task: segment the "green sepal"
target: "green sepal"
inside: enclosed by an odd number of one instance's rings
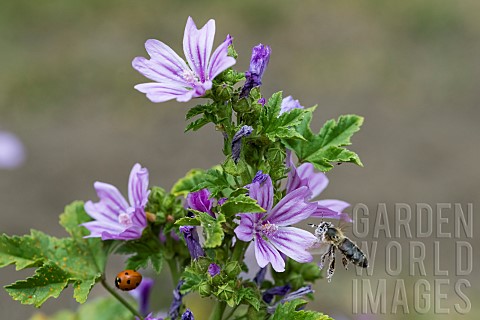
[[[257,311],[259,311],[261,306],[261,300],[260,293],[256,289],[249,287],[243,287],[238,290],[236,295],[235,297],[235,301],[237,305],[241,303],[249,304],[250,305]]]
[[[312,112],[307,112],[301,124],[297,126],[297,131],[307,140],[286,139],[282,140],[288,148],[294,150],[300,162],[310,162],[319,170],[324,172],[330,170],[334,166],[330,163],[339,162],[350,162],[358,165],[363,166],[357,154],[343,147],[351,144],[350,137],[359,130],[364,118],[356,115],[344,115],[339,117],[338,121],[332,120],[327,121],[321,129],[318,134],[313,134],[310,128],[310,124],[312,117]]]
[[[297,310],[307,304],[307,301],[301,299],[298,299],[291,301],[278,305],[275,312],[269,320],[335,320],[328,316],[319,312],[313,311]]]

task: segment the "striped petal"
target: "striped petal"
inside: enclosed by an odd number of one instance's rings
[[[138,208],[144,208],[148,200],[149,190],[148,191],[149,175],[147,168],[142,168],[140,164],[136,163],[133,167],[130,174],[128,186],[128,195],[131,206]]]
[[[255,237],[255,254],[258,265],[262,268],[266,266],[269,263],[271,263],[274,270],[278,272],[282,272],[285,271],[285,262],[280,253],[272,244],[260,237]]]
[[[309,262],[313,260],[312,256],[306,249],[310,248],[317,240],[315,236],[311,233],[307,231],[298,228],[290,227],[280,227],[277,231],[273,236],[269,237],[270,242],[280,251],[289,257],[298,262],[304,263]]]
[[[316,210],[316,204],[305,201],[310,197],[310,192],[307,187],[304,186],[289,193],[272,209],[266,218],[269,222],[278,226],[286,226],[291,225],[306,219]]]
[[[215,78],[216,76],[236,63],[236,60],[232,57],[228,57],[228,46],[231,44],[232,38],[228,35],[224,42],[215,50],[210,59],[208,67],[208,78],[211,79]]]
[[[191,69],[196,73],[200,80],[200,82],[205,82],[207,80],[207,73],[208,61],[211,54],[215,32],[215,21],[211,18],[199,31],[197,28],[192,18],[189,16],[185,29],[183,43],[184,54]]]

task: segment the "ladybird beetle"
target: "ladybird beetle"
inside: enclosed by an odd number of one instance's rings
[[[119,289],[125,291],[129,291],[134,289],[138,287],[142,280],[142,275],[134,270],[125,270],[117,274],[117,276],[115,280],[115,286]]]

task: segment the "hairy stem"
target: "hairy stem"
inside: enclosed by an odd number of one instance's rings
[[[140,320],[144,320],[143,316],[130,304],[111,287],[108,285],[104,277],[103,276],[101,282],[105,289],[111,294],[121,303],[135,316],[139,318]]]
[[[237,241],[234,246],[233,252],[231,258],[232,261],[239,261],[243,259],[244,250],[246,249],[246,244],[248,243],[238,240],[237,238]]]

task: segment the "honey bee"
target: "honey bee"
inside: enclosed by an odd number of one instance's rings
[[[347,269],[349,262],[366,269],[368,266],[368,262],[366,257],[359,247],[343,234],[340,228],[336,227],[331,222],[321,222],[320,225],[309,224],[310,226],[315,227],[315,235],[318,239],[318,243],[320,244],[324,243],[329,245],[327,250],[321,257],[319,267],[322,270],[327,257],[329,258],[330,262],[326,277],[329,283],[330,282],[335,272],[335,249],[337,249],[343,254],[342,261],[343,266]]]

